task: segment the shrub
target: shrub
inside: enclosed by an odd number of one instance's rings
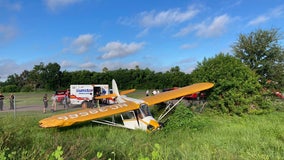
[[[207,94],[210,101],[209,106],[219,110],[225,113],[229,113],[238,114],[247,113],[251,109],[257,109],[261,107],[263,101],[260,93],[261,87],[260,83],[258,81],[258,77],[251,69],[246,66],[239,60],[234,57],[227,54],[221,53],[214,58],[204,59],[202,63],[199,63],[196,69],[192,73],[193,81],[198,82],[206,81],[215,83],[215,85]]]
[[[175,110],[173,114],[174,115],[169,116],[168,121],[166,125],[166,128],[171,129],[176,129],[189,126],[192,120],[193,114],[190,110],[183,105],[179,105]]]
[[[9,85],[5,86],[1,88],[1,92],[18,92],[19,90],[19,88],[15,85]]]
[[[33,87],[29,85],[26,85],[21,88],[21,92],[30,92],[34,91]]]

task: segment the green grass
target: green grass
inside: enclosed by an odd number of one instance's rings
[[[191,144],[186,147],[195,152],[196,156],[195,155],[196,159],[216,159],[220,159],[221,157],[225,157],[225,159],[280,159],[284,157],[284,113],[273,113],[265,115],[252,115],[243,117],[215,116],[211,118],[211,122],[212,126],[198,133],[198,135],[195,134]],[[198,150],[194,150],[195,147]],[[190,155],[191,157],[194,155]]]
[[[17,106],[21,107],[24,106],[35,106],[39,105],[41,106],[43,105],[43,101],[42,101],[44,94],[48,94],[49,98],[52,96],[53,92],[19,92],[15,93],[12,93],[15,95],[16,105]],[[9,106],[9,99],[10,93],[6,93],[2,94],[5,96],[4,103],[4,105],[7,109]]]
[[[63,156],[66,159],[91,159],[96,157],[98,152],[102,152],[104,158],[119,159],[139,159],[148,158],[152,159],[156,155],[157,159],[258,159],[283,159],[284,155],[284,112],[276,112],[260,115],[251,115],[242,117],[221,115],[213,115],[209,113],[195,116],[193,123],[195,123],[195,128],[182,127],[175,130],[162,130],[149,134],[142,131],[132,130],[96,125],[93,126],[89,123],[61,129],[44,129],[38,127],[38,121],[43,118],[52,115],[52,113],[44,114],[35,114],[35,112],[21,112],[15,118],[12,114],[0,113],[1,138],[0,138],[2,153],[6,147],[5,155],[7,156],[13,152],[17,152],[14,159],[23,159],[26,157],[37,159],[46,159],[55,151],[58,146],[62,146]]]
[[[205,113],[201,114],[197,114],[193,117],[189,126],[182,126],[177,129],[166,128],[150,134],[143,131],[135,130],[130,130],[100,125],[93,125],[89,122],[71,127],[58,129],[45,129],[38,127],[38,121],[55,113],[42,114],[41,111],[18,112],[14,115],[13,112],[0,112],[0,159],[56,159],[54,155],[58,155],[66,159],[99,159],[101,153],[102,155],[101,159],[202,159],[243,159],[256,160],[277,159],[282,160],[284,156],[284,114],[283,109],[278,112],[274,112],[258,115],[231,116],[214,113],[207,109]],[[23,93],[18,93],[19,103],[25,105],[37,103],[41,105],[41,98],[44,93],[31,93],[31,96]],[[277,101],[273,104],[283,108],[284,101]],[[138,94],[133,96],[140,97],[145,95],[141,90],[142,95]],[[26,101],[22,101],[20,97],[26,97]],[[181,121],[189,117],[180,117]],[[56,113],[61,113],[66,111],[60,111]],[[57,148],[62,145],[62,149]]]

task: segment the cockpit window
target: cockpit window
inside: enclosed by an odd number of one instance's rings
[[[122,113],[122,115],[124,118],[125,119],[134,119],[135,117],[135,115],[133,111],[128,112]]]
[[[150,112],[149,107],[145,104],[141,104],[140,107],[141,112],[143,113],[145,117],[148,116],[152,116]]]

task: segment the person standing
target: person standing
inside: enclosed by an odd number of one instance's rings
[[[96,107],[100,108],[100,103],[99,105],[100,101],[99,99],[96,99],[96,97],[100,96],[100,93],[98,92],[97,91],[94,98],[95,100],[96,105],[95,103]]]
[[[63,101],[64,107],[66,109],[70,108],[69,107],[70,100],[68,96],[68,94],[65,94]]]
[[[54,93],[51,98],[52,100],[52,107],[51,111],[54,112],[56,111],[57,103],[57,97]]]
[[[146,96],[149,96],[149,90],[146,90]]]
[[[154,89],[152,92],[152,95],[156,95],[157,93],[156,89],[155,91]]]
[[[14,105],[14,98],[15,98],[13,94],[10,94],[9,100],[10,102],[10,110],[13,110],[15,106]]]
[[[46,113],[46,109],[48,106],[48,98],[46,93],[43,97],[44,108],[43,109],[43,113]]]
[[[0,91],[0,111],[3,111],[3,106],[4,96]]]

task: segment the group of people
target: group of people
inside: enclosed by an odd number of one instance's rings
[[[54,112],[57,110],[57,104],[58,96],[57,98],[56,94],[53,94],[51,97],[52,104],[51,107],[51,111]],[[64,106],[65,109],[68,109],[69,108],[70,100],[68,94],[65,94],[64,98],[62,102]],[[44,105],[43,109],[43,113],[46,113],[46,109],[48,108],[48,103],[49,99],[47,94],[46,93],[43,97],[43,101]]]
[[[15,101],[14,103],[15,98],[14,94],[10,94],[9,100],[10,104],[10,110],[14,109],[15,107]],[[5,98],[3,94],[1,92],[0,94],[0,111],[3,111],[4,105],[4,98]]]

